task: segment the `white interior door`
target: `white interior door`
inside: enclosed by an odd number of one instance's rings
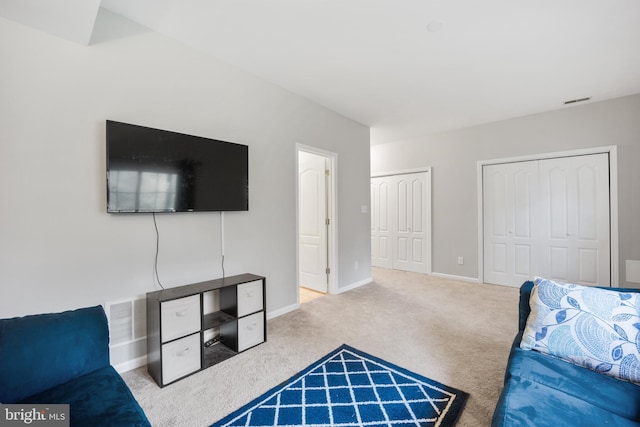
[[[547,160],[540,163],[540,187],[542,208],[547,214],[540,217],[543,222],[541,243],[544,248],[541,252],[539,275],[564,282],[606,286],[610,286],[610,244],[609,173],[608,154],[598,154]]]
[[[561,281],[589,285],[611,285],[609,169],[608,154],[585,155],[483,166],[483,234],[484,282],[513,286],[518,286],[535,275]]]
[[[328,277],[327,273],[328,261],[327,245],[328,227],[327,221],[328,217],[326,161],[325,157],[311,153],[299,151],[298,166],[299,197],[299,274],[300,286],[327,293],[328,289]]]
[[[390,184],[387,177],[380,177],[371,179],[371,235],[372,265],[377,267],[392,268],[390,224]]]

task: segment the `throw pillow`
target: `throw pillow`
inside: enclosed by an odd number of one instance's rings
[[[521,349],[536,350],[607,375],[640,384],[640,293],[621,292],[570,284],[564,284],[536,277],[530,299],[531,310],[520,345]]]

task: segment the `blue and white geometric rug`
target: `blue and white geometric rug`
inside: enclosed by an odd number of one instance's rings
[[[468,396],[465,392],[446,386],[348,346],[343,345],[282,384],[274,388],[216,423],[211,427],[234,426],[379,426],[433,426],[448,427],[454,425]]]

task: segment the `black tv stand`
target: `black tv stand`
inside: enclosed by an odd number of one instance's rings
[[[239,353],[266,341],[266,281],[264,277],[251,274],[244,274],[208,281],[147,293],[147,349],[148,357],[147,370],[160,387],[165,386],[223,361]],[[213,340],[212,345],[204,345]]]

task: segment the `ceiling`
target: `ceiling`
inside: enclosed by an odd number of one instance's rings
[[[372,143],[381,143],[578,105],[565,106],[564,101],[590,97],[592,102],[640,93],[640,0],[547,0],[525,1],[501,0],[83,0],[0,0],[0,15],[78,43],[90,44],[91,32],[101,7],[203,51],[370,127]]]

